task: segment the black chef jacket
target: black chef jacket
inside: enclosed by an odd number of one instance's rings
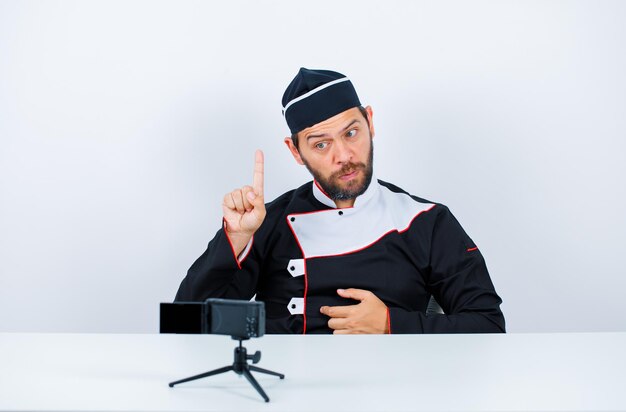
[[[387,305],[390,333],[465,333],[506,331],[504,317],[499,307],[501,300],[495,291],[481,253],[446,206],[416,197],[389,183],[373,179],[365,193],[356,199],[353,207],[338,209],[314,181],[286,193],[266,205],[267,216],[243,252],[237,258],[224,228],[219,230],[204,252],[190,268],[176,295],[176,301],[203,301],[208,298],[250,299],[256,294],[256,300],[265,302],[266,313],[266,333],[333,333],[327,325],[329,318],[319,312],[321,306],[351,305],[359,302],[337,296],[337,289],[357,288],[371,291]],[[431,294],[439,303],[446,314],[425,315]]]

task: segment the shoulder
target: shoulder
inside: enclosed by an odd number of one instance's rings
[[[382,190],[384,197],[389,208],[396,211],[403,210],[407,213],[413,213],[415,218],[419,217],[414,223],[418,222],[436,227],[443,225],[454,224],[458,225],[458,222],[449,208],[445,204],[416,196],[401,188],[391,183],[380,180],[378,180]]]
[[[391,183],[378,179],[378,183],[383,191],[383,195],[389,198],[402,199],[406,203],[416,203],[420,205],[420,207],[431,208],[435,211],[449,213],[449,209],[444,204],[426,199],[412,194],[405,190]]]
[[[288,210],[292,209],[294,203],[298,203],[309,200],[312,195],[312,182],[308,182],[297,188],[284,193],[265,205],[268,215],[281,214]]]
[[[414,215],[409,226],[411,229],[428,232],[432,234],[438,233],[446,239],[456,236],[464,239],[464,244],[466,249],[476,247],[467,235],[456,218],[447,206],[441,203],[432,201],[413,195],[393,184],[379,180],[379,183],[384,192],[383,196],[387,199],[388,207],[390,203],[398,215],[402,215],[402,209],[411,211]]]
[[[400,195],[404,195],[408,196],[416,202],[420,203],[424,203],[440,205],[440,203],[435,202],[413,195],[405,190],[391,183],[378,179],[378,182],[382,188],[386,189],[390,192],[394,194]]]

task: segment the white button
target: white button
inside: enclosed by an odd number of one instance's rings
[[[290,313],[290,314],[295,315],[303,314],[304,312],[304,298],[292,298],[289,303],[288,305],[288,309]]]
[[[304,259],[291,259],[288,264],[287,269],[292,276],[295,277],[304,275]]]

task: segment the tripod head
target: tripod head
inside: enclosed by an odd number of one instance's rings
[[[235,350],[235,362],[239,361],[245,363],[251,359],[253,364],[257,364],[261,359],[261,352],[257,350],[254,354],[250,355],[247,354],[247,350],[242,344],[243,340],[247,340],[250,338],[243,338],[232,336],[232,338],[239,341],[239,346]]]

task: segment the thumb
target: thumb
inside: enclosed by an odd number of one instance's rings
[[[348,298],[361,301],[365,300],[371,293],[371,292],[366,290],[353,288],[348,288],[350,289],[337,289],[337,292],[341,297]]]

